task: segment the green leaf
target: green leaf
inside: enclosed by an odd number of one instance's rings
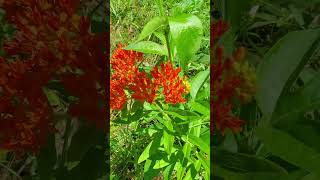
[[[177,178],[178,180],[182,179],[183,175],[184,175],[186,168],[184,167],[185,166],[180,163],[182,162],[177,162],[175,167]]]
[[[253,155],[249,155],[240,153],[235,153],[219,148],[214,148],[213,151],[213,162],[223,168],[231,171],[243,173],[248,173],[252,172],[257,173],[276,173],[284,175],[285,175],[289,174],[283,168],[269,160],[259,157]]]
[[[214,165],[213,168],[213,172],[216,176],[223,177],[223,179],[232,180],[268,180],[272,179],[279,180],[291,180],[294,178],[289,178],[289,176],[287,175],[282,175],[278,173],[252,172],[243,173],[237,172],[222,168],[219,166]]]
[[[275,44],[266,54],[262,63],[261,63],[257,73],[258,81],[257,79],[259,90],[256,96],[257,101],[262,111],[266,117],[270,118],[276,106],[278,99],[282,93],[284,89],[290,87],[298,75],[301,70],[305,65],[309,59],[319,39],[320,35],[320,30],[319,29],[315,30],[307,30],[301,31],[291,32],[286,35]]]
[[[201,150],[207,154],[210,154],[210,144],[208,144],[205,142],[200,138],[189,134],[188,136],[184,136],[182,137],[185,142],[190,142],[192,144],[196,146]]]
[[[170,155],[171,154],[174,141],[174,136],[170,134],[166,131],[164,131],[163,136],[164,142],[163,140],[164,146],[164,148],[168,155]],[[174,131],[173,126],[171,120],[167,120],[163,122],[166,124],[164,124],[169,131],[172,132]]]
[[[143,179],[147,180],[151,180],[156,176],[159,174],[161,169],[155,169],[151,168],[155,165],[155,161],[147,160],[146,161],[144,168],[144,175]]]
[[[140,106],[136,108],[136,110],[133,115],[129,115],[128,120],[130,123],[137,121],[141,118],[143,117],[143,106]]]
[[[56,92],[53,90],[47,88],[43,88],[45,95],[46,95],[50,105],[53,106],[57,106],[61,104],[60,99]]]
[[[170,33],[171,33],[174,46],[176,49],[177,54],[176,54],[179,61],[180,67],[184,70],[186,69],[190,59],[192,58],[199,49],[201,44],[201,42],[203,35],[203,28],[201,22],[197,16],[191,15],[182,14],[182,15],[169,18]]]
[[[138,160],[138,164],[146,160],[154,154],[158,148],[159,146],[160,148],[161,135],[160,137],[158,133],[156,136],[155,134],[155,139],[150,142],[144,150],[140,156]]]
[[[175,163],[173,164],[171,164],[165,168],[163,172],[163,176],[164,180],[171,180],[172,179],[171,176],[172,178],[172,173],[174,169]]]
[[[190,164],[188,168],[188,170],[184,178],[182,179],[185,180],[194,180],[197,172],[196,171],[194,164]]]
[[[187,121],[191,118],[193,119],[191,120],[196,120],[195,118],[199,117],[198,114],[197,114],[193,112],[179,109],[174,109],[176,110],[164,111],[164,112],[169,115],[173,116],[182,120]]]
[[[153,34],[160,40],[163,45],[166,45],[166,38],[164,34],[159,32],[154,32]]]
[[[318,108],[320,107],[320,81],[319,76],[320,78],[320,73],[317,73],[302,89],[297,91],[293,93],[287,94],[281,97],[272,118],[272,122],[275,124],[278,122],[283,121],[287,123],[291,123],[289,121],[300,115],[302,115],[307,112]]]
[[[155,166],[154,164],[153,169],[160,169],[169,165],[171,163],[166,161],[162,159],[160,160],[156,160],[155,162]]]
[[[288,134],[284,132],[274,128],[270,127],[259,127],[256,131],[258,136],[272,153],[289,162],[297,166],[314,173],[320,175],[320,169],[319,165],[320,159],[320,154],[313,149],[307,146],[302,142],[292,137]]]
[[[138,160],[138,163],[140,163],[148,159],[150,155],[151,152],[150,151],[152,145],[154,141],[151,141],[140,156]]]
[[[204,71],[202,71],[197,74],[192,80],[191,83],[191,87],[190,94],[193,100],[194,99],[195,99],[199,90],[201,89],[203,85],[206,81],[208,78],[210,74],[210,71],[208,70]]]
[[[187,143],[185,143],[182,148],[182,151],[185,159],[189,159],[190,158],[191,150],[191,144]]]
[[[210,115],[210,107],[203,106],[203,105],[197,102],[193,101],[191,104],[192,109],[197,112],[203,115]]]
[[[135,43],[131,44],[125,48],[123,49],[128,50],[133,50],[139,52],[150,54],[155,54],[168,56],[167,49],[166,47],[157,43],[150,41],[142,41]]]
[[[144,27],[142,31],[139,36],[139,37],[137,41],[140,41],[149,36],[155,31],[162,27],[164,27],[168,25],[167,22],[167,17],[163,17],[157,16],[159,17],[155,17],[148,22]]]

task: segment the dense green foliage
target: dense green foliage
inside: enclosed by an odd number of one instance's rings
[[[320,159],[318,140],[320,136],[319,131],[319,70],[320,40],[319,1],[295,1],[291,0],[283,1],[264,1],[260,0],[228,1],[220,0],[215,5],[215,18],[221,18],[229,22],[231,28],[222,41],[226,48],[231,53],[236,46],[245,46],[248,50],[247,58],[256,69],[258,90],[254,102],[237,108],[239,115],[246,123],[243,131],[239,134],[227,133],[225,137],[215,135],[215,141],[213,149],[214,158],[212,159],[213,167],[213,174],[216,179],[236,180],[243,179],[319,179],[320,171],[319,167]]]

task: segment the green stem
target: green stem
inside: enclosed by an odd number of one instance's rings
[[[207,124],[211,122],[204,122],[206,123],[202,123],[191,126],[188,128],[192,128],[197,126]]]
[[[169,36],[170,28],[168,25],[168,27],[165,31],[166,42],[168,53],[168,57],[172,64],[173,60],[171,54],[171,50],[169,40]]]
[[[63,136],[64,140],[63,147],[61,158],[60,165],[59,164],[60,168],[63,168],[65,164],[67,155],[67,151],[68,141],[71,130],[71,119],[68,118],[66,124],[67,122],[65,131],[64,136],[64,138]]]
[[[7,170],[9,172],[17,177],[19,178],[17,179],[22,179],[17,173],[10,168],[0,162],[0,166]]]

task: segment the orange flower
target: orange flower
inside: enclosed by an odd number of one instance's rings
[[[100,122],[95,122],[100,128],[105,129],[105,107],[99,106],[101,101],[105,101],[107,98],[105,84],[106,80],[105,76],[107,69],[105,65],[106,53],[101,50],[105,45],[105,34],[97,35],[89,32],[90,23],[89,18],[80,16],[75,14],[79,0],[61,0],[63,1],[33,0],[15,1],[5,0],[0,5],[6,12],[6,20],[15,26],[15,37],[4,41],[4,49],[6,53],[6,59],[0,58],[0,146],[12,150],[30,150],[34,151],[42,145],[47,137],[48,129],[52,129],[53,123],[51,118],[53,112],[43,91],[43,87],[47,85],[50,80],[56,79],[65,85],[65,89],[72,95],[77,96],[80,100],[75,104],[71,104],[68,112],[77,117],[83,117],[87,120]],[[69,71],[80,69],[83,72],[80,76]],[[68,70],[64,71],[66,66],[68,66]]]
[[[183,95],[188,93],[189,89],[185,80],[180,78],[179,74],[181,70],[180,68],[173,68],[171,62],[164,64],[159,65],[161,66],[160,72],[157,66],[151,71],[151,77],[148,77],[146,71],[139,71],[135,63],[142,61],[142,53],[131,51],[123,50],[120,43],[112,56],[111,61],[113,72],[111,79],[111,105],[112,109],[121,110],[126,100],[124,92],[124,89],[129,89],[132,93],[132,98],[141,102],[148,101],[146,102],[152,103],[157,95],[157,91],[162,87],[162,93],[164,94],[166,102],[172,104],[183,103],[187,101],[183,98]]]
[[[235,69],[235,65],[236,61],[243,59],[244,54],[242,48],[238,49],[233,56],[225,58],[224,51],[223,47],[218,47],[212,51],[212,58],[210,82],[211,88],[211,98],[210,102],[211,108],[211,118],[212,123],[210,125],[211,132],[213,133],[214,129],[216,128],[220,130],[223,135],[227,127],[235,133],[240,132],[245,122],[234,115],[232,111],[233,109],[233,98],[237,97],[237,91],[239,87],[243,84],[243,79]],[[226,22],[220,20],[213,24],[211,31],[211,44],[220,37],[228,30],[228,26]]]
[[[151,72],[152,75],[154,79],[153,81],[156,86],[162,86],[163,88],[162,94],[163,93],[165,97],[165,101],[172,104],[185,103],[186,101],[183,97],[183,95],[187,93],[187,88],[185,84],[179,75],[181,69],[179,68],[174,69],[171,62],[168,61],[166,64],[160,64],[161,70],[159,71],[158,67],[155,67]]]
[[[127,99],[125,94],[124,89],[122,86],[120,86],[119,82],[115,80],[111,80],[110,83],[110,108],[116,110],[121,110],[123,107]]]
[[[123,86],[124,86],[133,81],[134,77],[136,76],[135,73],[137,72],[137,68],[134,63],[141,61],[142,59],[143,54],[138,52],[132,51],[123,50],[121,45],[120,43],[112,56],[110,64],[111,64],[114,71],[113,76],[112,74],[112,79],[118,80],[118,84],[119,83]]]
[[[154,101],[156,94],[156,89],[157,91],[156,85],[152,83],[151,79],[146,77],[146,73],[144,72],[140,72],[136,71],[135,76],[132,83],[129,85],[129,89],[133,91],[132,98],[133,98],[141,102],[147,101],[147,102],[151,103]]]

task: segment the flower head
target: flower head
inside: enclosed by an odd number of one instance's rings
[[[215,48],[212,52],[211,76],[210,80],[211,88],[211,121],[214,123],[211,123],[211,131],[213,132],[215,128],[220,129],[223,135],[226,128],[232,129],[233,133],[241,132],[242,126],[246,123],[233,114],[233,101],[235,97],[245,103],[251,100],[251,98],[255,91],[254,74],[251,70],[248,65],[244,60],[245,56],[245,49],[241,47],[237,49],[233,55],[225,58],[224,50],[225,49],[221,46]],[[223,21],[220,20],[211,27],[213,28],[211,34],[213,34],[211,43],[212,42],[222,36],[228,29],[228,25]]]
[[[137,52],[133,51],[129,51],[122,49],[122,45],[120,43],[112,56],[111,63],[113,72],[111,76],[111,108],[117,110],[121,110],[123,107],[123,105],[126,100],[124,92],[125,89],[132,93],[130,98],[137,100],[141,102],[145,102],[153,103],[161,89],[165,99],[166,103],[174,104],[183,103],[187,101],[182,97],[189,92],[190,88],[189,84],[187,82],[186,77],[182,78],[179,75],[181,68],[174,68],[171,62],[164,63],[160,64],[160,68],[156,65],[151,71],[151,77],[143,70],[139,70],[137,66],[137,62],[142,62],[142,53]]]
[[[151,72],[152,75],[154,79],[154,84],[158,86],[162,86],[163,88],[162,94],[163,93],[165,97],[165,101],[172,104],[185,103],[186,101],[183,97],[183,95],[188,93],[188,89],[186,83],[185,85],[185,80],[180,77],[179,74],[181,70],[180,68],[174,68],[171,62],[169,61],[165,64],[161,64],[160,67],[162,68],[155,67]]]

